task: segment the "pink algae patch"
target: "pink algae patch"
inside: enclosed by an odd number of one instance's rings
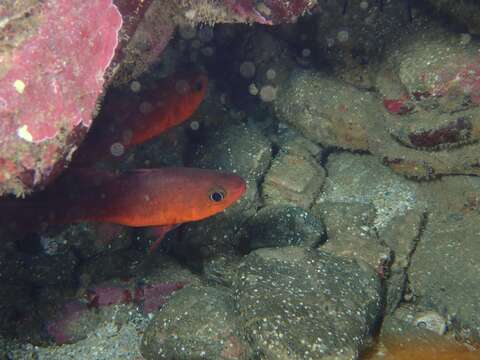
[[[41,12],[41,23],[37,32],[13,52],[11,68],[0,81],[0,130],[2,130],[0,141],[4,141],[7,136],[19,136],[24,140],[36,143],[56,137],[61,127],[70,130],[81,123],[89,127],[97,96],[101,93],[104,81],[103,75],[111,61],[118,42],[118,32],[122,23],[121,15],[111,0],[52,0],[44,2]]]

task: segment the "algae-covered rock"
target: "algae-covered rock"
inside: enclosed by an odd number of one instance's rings
[[[221,360],[232,359],[247,359],[250,351],[249,346],[240,336],[233,310],[233,299],[231,293],[226,288],[200,287],[187,287],[170,298],[168,305],[162,311],[158,312],[150,323],[143,337],[142,344],[142,355],[148,360],[163,358],[170,359],[217,359]]]
[[[324,220],[326,228],[327,240],[321,249],[324,251],[343,257],[357,260],[365,262],[378,271],[381,267],[386,265],[390,260],[390,249],[381,242],[376,233],[373,223],[375,213],[371,207],[365,204],[349,203],[328,202],[312,207],[313,214],[320,214]]]
[[[388,314],[393,312],[402,301],[408,299],[409,293],[407,293],[407,272],[411,262],[411,259],[426,222],[426,211],[420,209],[408,211],[405,215],[395,216],[387,225],[387,226],[378,232],[379,238],[392,252],[386,277],[386,303],[385,312]]]
[[[368,150],[366,127],[363,124],[371,122],[371,118],[382,116],[376,105],[375,98],[369,93],[359,90],[352,86],[318,72],[303,70],[296,70],[291,73],[289,80],[282,85],[278,92],[274,105],[275,112],[279,119],[297,129],[307,138],[324,146],[332,146],[354,150]]]
[[[316,250],[306,250],[300,247],[286,247],[275,249],[259,249],[248,255],[239,269],[238,279],[235,285],[236,302],[241,322],[250,344],[256,352],[266,359],[296,359],[321,358],[356,359],[369,333],[372,329],[380,307],[380,283],[374,271],[355,262],[347,260]]]
[[[433,184],[426,191],[426,196],[431,204],[427,223],[413,255],[408,273],[409,281],[415,302],[429,309],[435,310],[442,315],[451,317],[454,328],[464,336],[478,341],[480,337],[480,306],[478,300],[480,296],[480,289],[478,285],[478,275],[480,271],[480,244],[478,240],[478,233],[480,232],[479,203],[480,182],[478,178],[466,177],[452,177]]]
[[[279,247],[295,245],[310,247],[318,245],[324,232],[323,226],[321,220],[317,218],[307,211],[301,208],[297,207],[282,205],[276,206],[268,206],[263,208],[251,218],[249,219],[245,225],[246,230],[244,246],[250,250],[266,247]]]
[[[270,205],[288,205],[308,209],[311,205],[322,187],[325,177],[325,170],[319,165],[314,157],[304,149],[298,152],[294,151],[299,149],[293,149],[289,151],[281,151],[273,160],[270,168],[267,172],[262,187],[262,197],[265,204]]]
[[[405,214],[411,209],[424,207],[418,197],[418,184],[393,173],[379,162],[375,157],[367,155],[358,155],[347,153],[331,154],[328,159],[327,168],[328,176],[322,193],[316,202],[320,208],[323,202],[335,202],[369,204],[373,205],[375,212],[375,217],[373,221],[373,226],[378,229],[385,227],[395,216]]]

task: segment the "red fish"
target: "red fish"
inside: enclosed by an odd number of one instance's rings
[[[120,94],[112,90],[112,96],[106,99],[100,116],[96,120],[81,146],[74,155],[72,164],[76,166],[86,166],[97,160],[113,155],[120,156],[131,147],[145,142],[163,133],[169,129],[182,123],[192,115],[201,103],[205,95],[208,81],[205,75],[199,73],[191,75],[175,75],[158,82],[155,90],[142,91],[140,82],[134,82],[133,89],[138,90],[138,94],[132,92]]]
[[[209,170],[179,167],[179,168],[144,169],[128,171],[117,175],[108,172],[98,171],[99,176],[105,179],[98,184],[82,187],[78,187],[72,191],[70,196],[57,200],[55,206],[59,209],[54,212],[54,222],[60,223],[83,222],[105,222],[137,227],[172,225],[204,219],[224,210],[238,200],[244,193],[246,189],[246,182],[239,176],[232,174]]]
[[[162,234],[150,250],[154,250],[165,233],[182,223],[205,219],[222,211],[237,201],[246,192],[246,183],[240,176],[211,170],[180,168],[169,168],[133,170],[118,174],[105,171],[87,169],[70,169],[68,177],[61,179],[52,190],[39,195],[28,201],[15,200],[1,202],[3,219],[9,218],[8,223],[16,222],[20,229],[31,228],[40,223],[59,224],[85,222],[110,223],[136,227],[157,227],[156,234]]]

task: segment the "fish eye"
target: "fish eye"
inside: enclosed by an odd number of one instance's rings
[[[202,81],[198,80],[194,83],[193,89],[194,88],[195,91],[201,91],[203,89],[203,85]]]
[[[215,201],[213,202],[218,202],[222,201],[225,197],[225,193],[223,191],[219,190],[214,190],[216,191],[212,191],[209,196],[210,200]]]

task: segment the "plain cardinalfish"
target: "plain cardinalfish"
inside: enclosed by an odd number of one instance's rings
[[[72,165],[85,167],[100,159],[113,155],[120,156],[131,147],[138,145],[156,137],[169,129],[182,123],[194,113],[205,97],[208,81],[206,75],[199,73],[194,74],[174,75],[158,82],[153,90],[142,91],[140,82],[132,82],[132,91],[127,94],[113,91],[111,95],[107,98],[100,114],[80,147],[73,156]]]
[[[246,183],[239,175],[204,169],[174,167],[170,168],[132,170],[117,174],[105,171],[95,170],[72,169],[69,175],[74,182],[64,180],[50,192],[26,202],[18,215],[27,214],[29,223],[32,219],[32,210],[39,214],[34,222],[42,222],[50,224],[60,224],[84,222],[109,223],[124,225],[132,227],[156,227],[156,233],[162,235],[182,223],[201,220],[221,212],[237,201],[246,192]],[[161,237],[152,247],[151,252],[157,247]]]

